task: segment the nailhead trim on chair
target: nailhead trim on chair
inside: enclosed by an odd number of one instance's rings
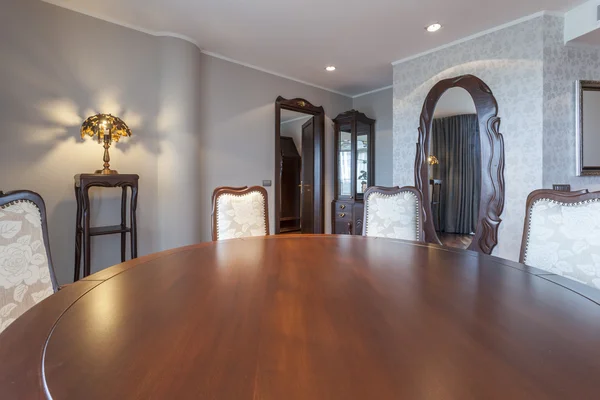
[[[574,203],[569,203],[561,202],[554,200],[546,198],[542,198],[533,202],[528,212],[527,219],[528,217],[528,226],[529,228],[527,234],[526,245],[523,257],[523,261],[526,262],[529,248],[531,231],[531,221],[533,214],[533,210],[536,205],[541,202],[556,204],[563,206],[570,207],[581,206],[581,205],[594,203],[600,201],[600,199],[596,198]]]
[[[33,205],[37,208],[39,207],[33,202],[28,200],[22,199],[18,200],[16,200],[9,203],[3,204],[5,205],[0,206],[0,209],[4,209],[16,204],[21,203],[28,203]]]
[[[379,192],[374,192],[370,193],[369,197],[365,201],[366,213],[366,217],[364,222],[365,226],[365,232],[368,232],[369,210],[368,203],[370,197],[376,194],[383,198],[392,198],[401,195],[405,194],[409,194],[415,198],[416,202],[416,224],[415,228],[416,232],[416,241],[420,240],[420,234],[418,229],[420,220],[420,208],[421,206],[418,197],[413,193],[409,191],[403,191],[405,192],[400,192],[393,194],[386,194]]]
[[[219,199],[222,197],[228,196],[233,197],[244,197],[257,193],[262,197],[263,197],[263,201],[266,202],[266,198],[265,198],[264,194],[258,191],[253,191],[243,194],[237,194],[227,193],[220,195],[215,198],[217,218],[216,217],[217,235],[218,235],[220,231],[219,226],[220,222],[220,218],[218,218],[219,212],[219,208],[220,204]],[[265,207],[262,207],[261,210],[263,221],[266,221]],[[265,224],[265,228],[266,230],[266,226]],[[264,233],[268,234],[268,232]]]

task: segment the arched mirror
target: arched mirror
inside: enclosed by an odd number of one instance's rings
[[[503,138],[499,131],[500,119],[497,115],[497,103],[489,87],[473,74],[440,81],[430,91],[425,101],[421,114],[415,166],[415,186],[423,193],[425,241],[490,254],[498,241],[497,234],[504,203],[504,147]]]

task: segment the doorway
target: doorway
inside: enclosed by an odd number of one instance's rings
[[[295,233],[311,234],[324,232],[324,177],[323,173],[324,157],[323,147],[324,143],[324,111],[322,107],[316,107],[302,99],[287,100],[280,97],[276,100],[275,171],[275,234]]]

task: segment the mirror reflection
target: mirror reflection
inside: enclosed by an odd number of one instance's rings
[[[313,233],[313,206],[312,199],[314,151],[314,116],[290,110],[282,109],[280,116],[281,123],[280,128],[280,148],[281,154],[280,175],[281,179],[280,194],[280,233]]]
[[[338,164],[338,192],[340,196],[351,196],[352,192],[351,188],[352,180],[351,173],[352,175],[352,159],[351,155],[352,149],[352,141],[351,124],[344,124],[340,126]]]
[[[596,81],[578,81],[576,97],[577,131],[576,142],[577,154],[576,159],[577,167],[576,171],[578,176],[595,175],[600,175],[600,154],[598,150],[600,147],[600,113],[597,112],[600,107],[600,83]]]
[[[367,188],[368,184],[368,149],[369,151],[368,134],[357,135],[357,159],[356,157],[357,167],[356,169],[357,173],[357,194],[364,194]]]
[[[467,248],[471,243],[477,227],[478,221],[481,186],[481,157],[479,124],[474,103],[469,93],[462,88],[456,87],[446,91],[437,103],[432,124],[428,155],[429,175],[429,190],[434,225],[440,241],[448,247]]]

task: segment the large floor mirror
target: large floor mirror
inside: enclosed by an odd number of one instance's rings
[[[423,194],[425,213],[425,241],[451,247],[474,250],[490,254],[497,243],[497,234],[504,203],[504,148],[503,137],[498,131],[500,122],[497,103],[489,87],[478,78],[470,74],[438,82],[429,93],[422,108],[415,166],[415,184]]]
[[[324,233],[324,120],[324,108],[315,106],[303,99],[295,99],[289,100],[279,97],[276,101],[275,144],[275,230],[276,234],[299,234]]]

